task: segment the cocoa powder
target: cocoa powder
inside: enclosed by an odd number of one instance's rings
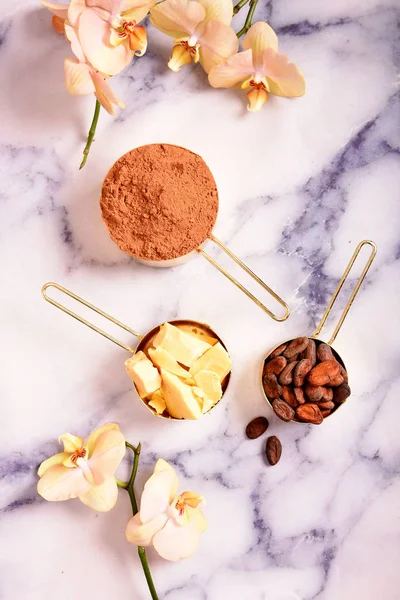
[[[138,258],[157,261],[173,259],[186,255],[197,248],[210,235],[216,219],[218,210],[218,193],[214,179],[208,167],[200,156],[182,147],[166,144],[150,144],[132,150],[116,161],[104,179],[100,203],[102,217],[110,236],[120,249]]]

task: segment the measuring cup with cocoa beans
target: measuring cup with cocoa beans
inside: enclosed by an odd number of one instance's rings
[[[293,421],[305,423],[320,424],[339,409],[351,394],[347,372],[344,362],[332,345],[375,257],[377,249],[375,243],[369,240],[365,240],[359,243],[343,275],[336,288],[321,320],[311,337],[298,337],[281,344],[270,352],[263,362],[262,377],[262,388],[264,396],[278,417],[284,421]],[[336,299],[363,245],[369,245],[372,249],[366,264],[355,286],[329,341],[325,343],[318,338]]]

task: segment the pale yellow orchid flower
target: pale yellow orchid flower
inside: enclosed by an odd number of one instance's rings
[[[74,498],[79,498],[81,502],[99,512],[105,512],[111,510],[117,501],[118,490],[114,473],[125,455],[125,440],[116,423],[109,423],[98,428],[91,433],[86,442],[81,438],[65,432],[58,440],[63,443],[64,451],[49,458],[40,465],[38,472],[40,479],[37,485],[37,491],[45,499],[49,501],[62,501]]]
[[[305,94],[305,81],[301,72],[295,64],[290,63],[286,55],[278,52],[278,39],[272,28],[266,22],[256,22],[249,30],[242,42],[244,51],[238,53],[213,68],[209,74],[209,80],[211,85],[216,88],[230,88],[241,83],[242,90],[251,88],[247,95],[249,101],[248,110],[253,112],[261,109],[268,97],[268,93],[286,97],[298,97]]]
[[[150,12],[150,21],[156,28],[175,39],[172,56],[168,64],[169,68],[176,72],[184,65],[192,61],[201,63],[204,69],[208,73],[212,67],[234,54],[238,48],[238,41],[234,32],[229,26],[232,20],[233,10],[232,0],[176,0],[164,0],[153,7]]]
[[[201,533],[207,528],[207,521],[199,506],[203,502],[203,498],[194,492],[187,492],[177,495],[178,487],[178,478],[174,469],[164,459],[159,459],[155,465],[154,472],[145,485],[141,500],[139,513],[130,520],[126,529],[126,534],[128,541],[139,546],[153,546],[160,556],[167,560],[176,561],[193,555],[198,547]]]

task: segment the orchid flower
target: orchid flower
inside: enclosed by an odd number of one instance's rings
[[[140,511],[129,522],[126,529],[126,534],[128,541],[139,546],[153,546],[160,556],[167,560],[176,561],[193,555],[198,547],[201,533],[205,531],[207,524],[205,516],[199,507],[204,498],[193,492],[187,492],[177,495],[178,487],[178,478],[174,469],[164,459],[159,459],[155,465],[154,472],[145,485],[141,498]]]
[[[253,112],[261,109],[268,97],[268,93],[286,97],[298,97],[305,94],[305,81],[301,72],[295,64],[290,63],[286,55],[278,52],[278,39],[272,28],[266,22],[256,22],[249,30],[242,42],[244,51],[237,53],[218,65],[212,68],[209,74],[209,80],[211,85],[216,88],[229,88],[241,83],[242,90],[251,88],[247,95],[249,101],[248,110]]]
[[[200,62],[207,73],[213,66],[218,64],[223,60],[233,55],[238,50],[238,40],[233,30],[229,27],[233,14],[233,7],[232,0],[201,0],[197,2],[193,0],[164,0],[153,7],[150,12],[150,21],[157,29],[174,38],[175,44],[168,65],[174,72],[179,71],[182,66],[191,62]]]
[[[64,450],[44,461],[39,467],[38,472],[40,479],[37,486],[38,493],[45,499],[49,501],[62,501],[74,498],[79,498],[81,502],[97,511],[104,512],[111,510],[117,501],[118,490],[114,474],[125,453],[125,440],[116,423],[108,423],[92,431],[85,444],[83,439],[69,433],[63,434],[58,440],[63,443]]]

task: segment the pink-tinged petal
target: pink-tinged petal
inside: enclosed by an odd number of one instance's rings
[[[192,521],[186,526],[177,525],[171,518],[167,522],[164,528],[154,535],[153,544],[155,549],[161,557],[167,560],[174,561],[189,557],[195,553],[199,545],[200,537],[200,531],[196,523]]]
[[[164,0],[153,7],[150,12],[150,20],[153,25],[162,32],[175,38],[181,38],[187,35],[191,36],[195,31],[197,26],[205,17],[205,10],[199,3],[192,0]]]
[[[104,78],[104,77],[99,74],[92,71],[92,79],[95,86],[95,96],[96,98],[108,113],[114,116],[115,114],[115,110],[113,104],[117,105],[121,108],[125,108],[125,104],[116,96],[107,83]]]
[[[64,29],[65,19],[61,17],[53,15],[52,20],[52,25],[54,30],[59,34],[63,35],[64,33]]]
[[[168,66],[172,71],[177,72],[185,65],[190,63],[195,56],[190,53],[187,49],[185,45],[178,44],[173,47],[171,58],[169,59]]]
[[[95,13],[93,9],[87,9],[80,14],[78,34],[80,42],[84,53],[88,60],[93,66],[97,70],[110,76],[118,73],[130,64],[134,55],[126,42],[114,48],[110,43],[110,25],[104,21]]]
[[[211,68],[219,64],[223,61],[233,56],[238,51],[238,40],[236,34],[229,26],[217,21],[210,21],[206,26],[204,32],[199,40],[200,45],[200,61],[206,73],[210,72]]]
[[[232,20],[233,14],[233,4],[232,0],[198,0],[205,10],[206,13],[205,20],[207,22],[214,20],[219,21],[227,25],[230,25]]]
[[[41,5],[51,11],[54,15],[63,19],[67,19],[68,7],[70,5],[66,5],[55,2],[48,2],[44,0],[41,0]]]
[[[140,26],[136,26],[133,31],[129,35],[129,45],[131,50],[134,51],[135,55],[139,56],[143,56],[147,49],[147,36],[145,27]]]
[[[121,0],[86,0],[86,6],[92,8],[94,7],[99,8],[106,12],[110,15],[117,15],[121,10],[121,4],[122,4]]]
[[[230,88],[240,83],[253,74],[252,52],[250,49],[243,52],[239,52],[220,64],[212,68],[209,74],[209,81],[212,87],[219,88]]]
[[[242,43],[243,49],[246,50],[251,49],[253,53],[253,63],[256,75],[257,74],[261,73],[263,66],[263,51],[271,47],[276,53],[278,50],[278,39],[273,29],[265,22],[260,21],[251,26],[248,32],[245,36]]]
[[[116,29],[111,29],[110,36],[110,44],[115,47],[115,46],[119,46],[120,44],[125,42],[128,38],[128,34],[126,33],[120,33],[115,30]]]
[[[37,491],[43,498],[49,501],[62,501],[77,497],[88,491],[91,487],[84,477],[81,468],[68,468],[62,465],[55,465],[46,470],[44,474],[39,481],[37,485]]]
[[[154,473],[157,473],[165,471],[169,472],[173,474],[173,480],[170,494],[169,503],[173,500],[177,494],[179,486],[179,482],[178,477],[174,468],[167,462],[163,459],[158,459],[156,464],[154,468]]]
[[[171,493],[176,483],[176,479],[175,474],[168,471],[162,471],[153,474],[146,483],[141,497],[140,508],[141,522],[146,523],[154,518],[158,515],[167,512],[170,502]]]
[[[202,534],[205,530],[206,531],[208,524],[207,520],[203,512],[198,508],[193,508],[188,505],[187,509],[190,522],[194,523]]]
[[[152,544],[154,535],[164,527],[168,519],[167,514],[159,514],[153,519],[143,524],[140,518],[140,513],[139,513],[132,518],[131,518],[126,527],[126,535],[128,542],[140,546],[148,546]]]
[[[92,80],[90,67],[84,63],[80,63],[76,58],[66,58],[64,62],[64,74],[66,89],[73,95],[84,95],[92,93],[96,90]]]
[[[108,512],[115,506],[118,496],[118,488],[114,477],[108,479],[102,484],[98,486],[93,486],[90,490],[85,493],[80,495],[79,498],[83,504],[99,512]]]
[[[125,440],[123,435],[120,431],[110,430],[101,434],[97,440],[92,454],[90,458],[87,462],[93,476],[94,481],[96,485],[100,485],[107,479],[114,475],[117,468],[125,455]]]
[[[84,440],[79,437],[69,433],[65,433],[58,438],[59,443],[63,443],[64,451],[65,452],[73,453],[76,450],[82,448],[84,444]]]
[[[288,57],[282,53],[275,53],[272,49],[264,50],[263,57],[263,75],[267,77],[268,82],[271,93],[279,96],[290,97],[299,97],[305,94],[305,80],[300,70],[294,63],[290,63]]]
[[[252,112],[256,112],[260,110],[265,103],[268,98],[268,93],[264,89],[258,88],[260,89],[255,88],[247,93],[247,97],[249,101],[248,107],[248,111]]]
[[[74,27],[76,27],[80,16],[82,12],[86,9],[86,4],[85,0],[71,0],[68,10],[68,22]]]
[[[65,34],[67,39],[71,45],[71,49],[80,62],[84,63],[86,62],[86,58],[84,54],[81,46],[75,29],[67,22],[65,22]]]
[[[155,0],[137,0],[133,1],[129,0],[123,0],[121,7],[121,15],[124,19],[129,21],[133,21],[137,24],[143,20],[155,4]]]
[[[58,464],[63,464],[63,463],[70,455],[70,454],[66,452],[62,452],[54,455],[42,462],[38,469],[37,473],[39,477],[42,477],[46,470],[51,467]]]
[[[110,422],[103,425],[93,430],[87,439],[85,446],[86,445],[89,451],[89,456],[91,456],[95,448],[95,446],[100,436],[107,431],[120,431],[118,424]]]

